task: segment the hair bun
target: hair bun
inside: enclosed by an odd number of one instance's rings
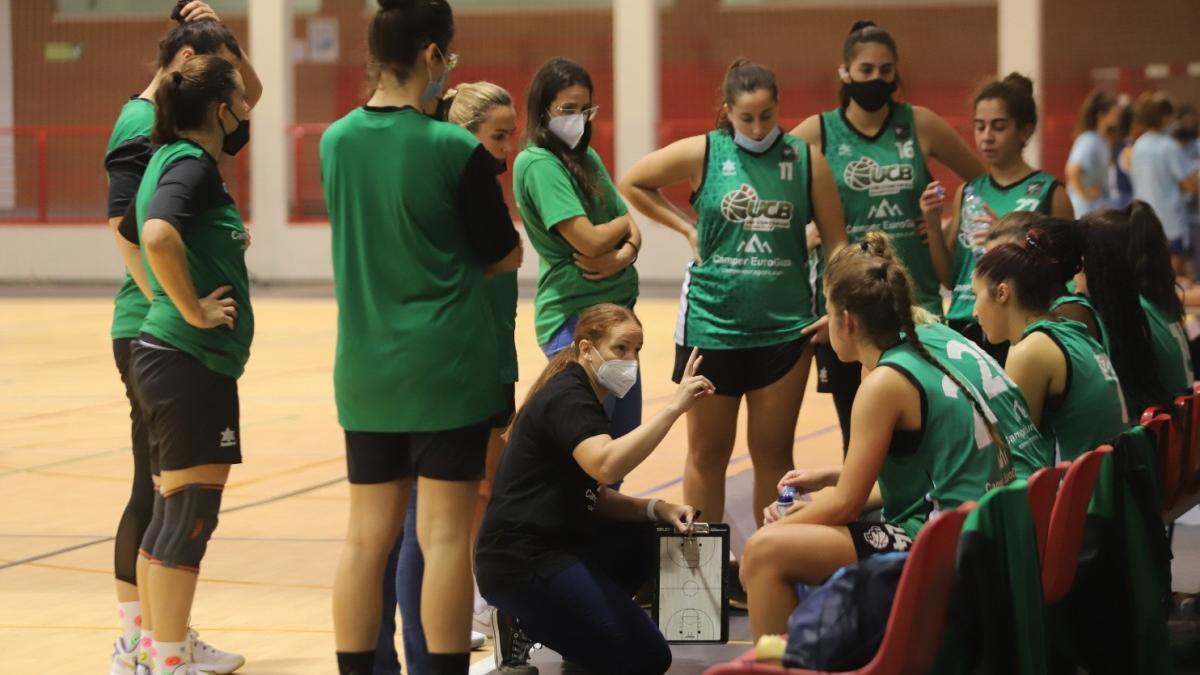
[[[854,23],[850,31],[851,34],[868,28],[877,27],[877,23],[872,20],[868,19],[861,19]]]
[[[389,10],[406,10],[414,8],[417,0],[377,0],[380,9],[384,11]]]
[[[1004,84],[1011,87],[1018,88],[1021,92],[1032,96],[1034,92],[1034,85],[1031,79],[1024,75],[1016,72],[1012,72],[1003,79]]]
[[[170,19],[180,24],[186,23],[182,13],[183,8],[187,5],[190,0],[178,0],[170,15]]]

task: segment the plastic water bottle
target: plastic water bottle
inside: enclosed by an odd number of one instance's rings
[[[777,499],[776,506],[777,513],[779,518],[786,516],[793,506],[797,492],[795,488],[791,486],[785,486]]]
[[[960,243],[969,248],[977,259],[983,255],[985,251],[983,246],[977,243],[976,234],[988,228],[983,219],[988,211],[985,203],[972,186],[968,185],[964,188],[962,204],[962,214],[960,226]]]

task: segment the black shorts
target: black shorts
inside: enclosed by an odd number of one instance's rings
[[[997,361],[999,365],[1004,366],[1010,346],[1008,341],[997,344],[990,343],[986,338],[980,325],[972,320],[948,320],[947,324],[953,329],[972,341]]]
[[[857,521],[846,525],[852,538],[858,560],[863,560],[874,555],[891,552],[907,552],[912,546],[912,540],[902,527],[890,523]]]
[[[827,342],[816,344],[815,357],[817,369],[817,380],[816,391],[820,393],[850,393],[856,391],[861,381],[862,371],[861,363],[856,361],[848,363],[842,362],[837,356],[831,345]]]
[[[152,337],[143,335],[131,344],[131,369],[135,393],[146,421],[152,456],[156,456],[157,468],[164,471],[184,469],[207,464],[241,464],[239,399],[236,379],[210,370],[193,356],[169,346]]]
[[[484,475],[487,446],[493,420],[485,421],[457,429],[429,432],[383,432],[345,431],[348,479],[351,484],[377,484],[415,476],[448,481],[480,481]]]
[[[119,338],[113,340],[113,352],[116,365],[125,388],[126,395],[130,405],[131,435],[132,452],[136,463],[144,461],[148,463],[152,475],[160,475],[157,453],[151,453],[147,425],[139,403],[133,389],[133,379],[130,371],[131,349],[134,338]]]
[[[505,400],[505,408],[488,421],[491,429],[506,429],[509,425],[516,411],[515,402],[515,384],[510,383],[502,386],[504,390]]]
[[[811,340],[811,336],[804,336],[796,340],[771,346],[737,349],[700,349],[703,358],[698,373],[708,378],[713,384],[718,395],[738,397],[748,392],[769,386],[783,377],[794,367]],[[676,345],[675,360],[672,381],[680,383],[693,347]]]

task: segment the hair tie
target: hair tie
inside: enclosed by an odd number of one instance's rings
[[[174,85],[179,85],[183,82],[183,77],[179,71],[172,71],[172,78]]]
[[[876,272],[880,280],[886,280],[889,268],[890,263],[886,260],[881,260],[880,264],[877,268]],[[864,251],[867,249],[864,241]]]
[[[862,251],[862,252],[867,253],[869,252],[869,246],[867,240],[861,240],[858,244]]]

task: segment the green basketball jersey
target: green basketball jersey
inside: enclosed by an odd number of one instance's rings
[[[916,230],[922,214],[919,204],[920,196],[931,179],[917,135],[912,106],[908,104],[893,104],[888,118],[874,137],[865,136],[850,124],[842,109],[822,113],[820,117],[823,152],[830,165],[841,198],[849,243],[860,241],[868,231],[881,230],[889,236],[898,258],[906,267],[914,280],[917,303],[939,317],[943,314],[940,286],[927,248]]]
[[[1012,481],[1011,459],[999,452],[969,399],[956,383],[918,353],[914,347],[905,342],[885,351],[877,365],[895,369],[906,377],[921,394],[923,415],[922,427],[916,447],[905,453],[889,450],[878,479],[883,501],[883,516],[886,521],[901,525],[914,539],[932,511],[952,509],[967,501],[979,499],[989,488]]]
[[[155,109],[151,102],[142,98],[131,98],[122,108],[110,135],[106,150],[106,155],[122,145],[133,142],[142,142],[148,145],[154,121]],[[116,339],[136,337],[149,309],[150,303],[142,293],[129,273],[125,271],[123,283],[114,299],[114,311],[111,329],[111,338]]]
[[[250,300],[249,280],[245,260],[245,228],[237,207],[230,197],[196,215],[181,233],[185,250],[187,269],[198,297],[205,297],[221,286],[229,285],[233,289],[225,296],[237,301],[237,318],[233,331],[223,326],[203,330],[187,323],[158,281],[148,263],[146,267],[153,298],[141,330],[195,357],[212,371],[234,378],[241,377],[247,360],[254,331],[254,318]],[[204,159],[212,163],[212,171],[216,172],[216,161],[192,141],[182,140],[161,147],[153,154],[137,195],[136,208],[139,240],[146,220],[146,213],[165,170],[176,160],[189,157]]]
[[[1035,321],[1025,329],[1024,336],[1040,331],[1051,338],[1067,359],[1067,384],[1062,396],[1047,397],[1042,416],[1041,430],[1055,446],[1056,461],[1071,461],[1083,453],[1113,440],[1128,427],[1128,415],[1117,375],[1108,355],[1100,344],[1091,337],[1083,323],[1067,319]]]
[[[785,134],[761,156],[738,147],[729,132],[719,130],[708,133],[704,177],[691,202],[696,210],[701,264],[690,263],[683,285],[675,338],[678,345],[717,349],[739,349],[779,344],[799,338],[803,329],[814,321],[804,226],[811,220],[811,159],[807,143]]]
[[[503,409],[497,338],[483,268],[472,254],[458,199],[463,172],[480,141],[457,125],[436,121],[414,108],[359,108],[333,123],[321,137],[320,150],[324,192],[330,215],[334,279],[338,310],[338,333],[334,372],[335,395],[340,423],[345,430],[376,432],[428,432],[461,428],[484,420]]]
[[[991,420],[1006,439],[1012,456],[1013,468],[1017,477],[1023,479],[1039,468],[1052,465],[1054,461],[1053,448],[1040,433],[1032,418],[1022,393],[1000,364],[973,342],[943,323],[917,325],[917,336],[933,355],[971,386],[984,404]]]
[[[987,174],[975,178],[968,182],[964,188],[971,188],[995,214],[999,218],[1015,211],[1025,211],[1051,214],[1052,196],[1058,181],[1054,176],[1042,171],[1035,171],[1011,185],[999,185],[992,176]],[[981,250],[973,240],[973,229],[962,225],[968,217],[965,207],[959,215],[960,225],[952,253],[952,261],[955,284],[951,294],[951,303],[946,315],[949,320],[971,321],[975,302],[975,295],[971,289],[972,278]]]
[[[1106,353],[1110,353],[1110,343],[1107,328],[1102,318],[1087,296],[1070,290],[1067,294],[1058,297],[1052,303],[1049,309],[1052,313],[1063,305],[1072,304],[1078,304],[1089,311],[1100,334],[1100,344]],[[1068,286],[1073,287],[1073,283]]]
[[[1184,328],[1179,320],[1168,316],[1143,296],[1139,296],[1142,308],[1146,316],[1152,341],[1158,378],[1167,391],[1173,396],[1189,393],[1193,385],[1193,370],[1190,354],[1190,349]]]

